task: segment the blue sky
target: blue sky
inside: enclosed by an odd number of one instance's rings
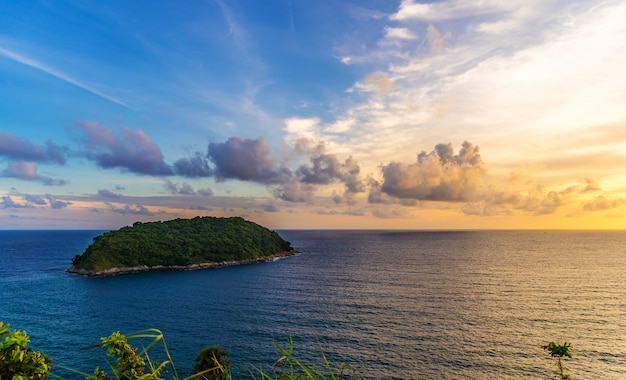
[[[201,215],[242,216],[274,228],[625,228],[626,224],[626,76],[626,4],[619,1],[204,1],[179,2],[5,1],[0,6],[0,228],[115,228],[135,222]]]

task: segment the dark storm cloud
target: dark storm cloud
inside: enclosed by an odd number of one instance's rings
[[[56,163],[61,165],[65,164],[65,157],[63,153],[63,149],[49,141],[45,142],[45,146],[35,144],[29,141],[22,140],[11,134],[0,132],[0,156],[4,156],[10,159],[15,160],[33,161],[40,163]]]
[[[418,156],[417,162],[411,163],[392,162],[382,167],[383,181],[380,187],[380,191],[394,197],[404,199],[453,202],[468,201],[479,187],[486,172],[485,166],[479,153],[479,149],[468,142],[464,142],[458,155],[455,155],[451,144],[438,144],[431,153],[421,152]],[[376,201],[376,196],[370,197]]]
[[[251,181],[269,185],[274,184],[280,184],[285,182],[290,178],[292,174],[290,170],[277,164],[273,158],[265,139],[261,137],[255,140],[236,137],[232,137],[223,143],[210,143],[208,147],[208,157],[214,164],[213,174],[217,180],[222,181],[229,179],[235,179],[245,181]]]
[[[102,168],[118,168],[139,174],[152,175],[170,175],[175,173],[164,161],[160,148],[151,142],[150,137],[140,130],[135,131],[128,128],[121,128],[119,137],[114,134],[112,129],[90,122],[81,122],[76,125],[76,129],[83,133],[82,141],[86,149],[81,153],[85,157],[94,161]]]

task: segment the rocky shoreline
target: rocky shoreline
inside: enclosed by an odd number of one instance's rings
[[[236,260],[230,260],[218,262],[199,263],[179,266],[166,266],[162,265],[154,266],[145,266],[123,267],[109,268],[97,271],[77,268],[72,266],[66,270],[66,272],[83,276],[92,277],[103,277],[151,271],[175,271],[194,270],[225,267],[230,266],[269,262],[281,258],[295,255],[298,251],[286,251],[252,259]]]

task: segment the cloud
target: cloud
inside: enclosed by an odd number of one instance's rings
[[[62,201],[58,200],[53,196],[49,194],[45,194],[46,198],[47,199],[49,204],[52,209],[61,209],[67,207],[67,206],[73,204],[70,202]]]
[[[98,194],[100,197],[107,198],[111,198],[116,199],[114,198],[119,198],[123,197],[123,194],[114,192],[106,189],[100,189],[99,191],[98,189]]]
[[[505,189],[499,189],[492,187],[484,189],[480,194],[476,194],[473,199],[462,207],[462,212],[467,215],[481,215],[485,216],[500,215],[509,215],[520,211],[536,216],[553,214],[560,208],[568,206],[578,206],[581,201],[580,196],[592,192],[600,191],[600,186],[595,180],[583,179],[579,184],[568,186],[561,189],[548,190],[545,186],[539,184],[531,188],[519,190]],[[591,201],[586,201],[582,203],[584,211],[594,211],[615,208],[620,205],[623,199],[608,200],[603,196],[598,196]]]
[[[557,208],[564,206],[571,203],[578,187],[572,186],[559,191],[548,191],[547,193],[543,193],[541,188],[539,188],[534,192],[529,193],[527,196],[521,198],[520,205],[519,203],[515,208],[525,211],[531,212],[535,215],[540,215],[551,214],[555,212]]]
[[[37,168],[35,164],[31,162],[20,161],[18,162],[10,162],[7,168],[2,172],[2,176],[7,177],[20,179],[27,180],[37,180],[39,177],[37,173]]]
[[[382,72],[378,71],[369,75],[365,78],[363,82],[363,86],[359,88],[362,91],[368,91],[377,92],[383,95],[388,95],[392,88],[392,82],[386,74]]]
[[[81,153],[85,157],[94,161],[102,168],[117,168],[139,174],[152,175],[170,175],[175,173],[164,161],[160,148],[151,142],[151,138],[141,130],[132,130],[128,128],[121,128],[119,137],[115,135],[112,129],[90,122],[81,122],[76,124],[76,128],[83,133],[82,141],[86,149]]]
[[[408,164],[399,162],[392,162],[382,167],[383,181],[380,187],[380,191],[395,198],[420,200],[458,202],[470,200],[481,184],[486,172],[485,166],[479,153],[479,149],[468,142],[464,142],[458,155],[455,155],[451,144],[438,144],[431,153],[421,152],[418,156],[417,162]],[[375,195],[371,195],[373,200],[380,199]]]
[[[369,204],[398,204],[400,200],[397,198],[389,195],[382,191],[382,186],[381,182],[372,178],[369,178],[369,191],[368,195],[367,200]]]
[[[496,171],[519,165],[548,164],[557,157],[562,159],[574,181],[581,176],[604,175],[605,170],[613,170],[614,182],[622,175],[610,161],[624,150],[619,139],[626,115],[623,92],[626,82],[623,60],[626,39],[614,38],[626,32],[626,6],[623,2],[511,1],[416,1],[402,1],[397,11],[380,30],[381,37],[376,44],[370,44],[353,59],[366,73],[349,89],[361,95],[344,107],[338,107],[328,122],[298,123],[291,119],[287,129],[288,138],[305,135],[326,141],[336,151],[350,152],[364,170],[375,170],[372,166],[379,162],[407,161],[402,155],[417,141],[432,147],[444,136],[456,145],[465,139],[480,145]],[[594,129],[607,124],[620,131],[607,131],[613,140],[591,146],[588,136],[593,138]],[[390,28],[403,28],[421,38],[421,42],[397,39],[387,32]],[[349,133],[338,133],[327,125],[334,125],[335,121],[350,120]],[[392,85],[384,97],[377,88],[377,78],[387,78]],[[595,162],[573,160],[572,153],[597,157]],[[579,139],[586,147],[563,144]]]
[[[311,166],[304,165],[300,166],[296,172],[297,179],[304,184],[321,185],[326,185],[338,182],[344,183],[345,189],[345,193],[340,197],[335,195],[335,202],[341,202],[345,201],[351,204],[354,197],[354,195],[365,191],[365,186],[360,177],[360,168],[358,164],[352,157],[348,157],[342,164],[334,154],[320,153],[310,157]]]
[[[264,184],[275,184],[284,183],[292,174],[290,170],[279,165],[272,157],[268,146],[265,139],[261,137],[255,140],[236,137],[232,137],[223,143],[210,143],[208,147],[208,156],[214,164],[213,174],[218,181],[223,181],[229,179],[235,179],[245,181],[252,181]]]
[[[4,156],[14,160],[34,161],[40,163],[56,163],[61,165],[65,164],[66,160],[62,148],[56,145],[50,141],[46,141],[45,146],[35,144],[29,141],[22,140],[11,134],[0,132],[0,156]]]
[[[149,216],[155,215],[142,205],[138,204],[134,206],[125,205],[124,207],[118,207],[110,203],[106,203],[110,210],[115,213],[125,215],[144,215]]]
[[[427,33],[426,38],[431,48],[431,52],[434,54],[440,54],[443,50],[443,46],[446,41],[452,37],[452,33],[448,32],[442,35],[432,24],[429,24],[427,28]]]
[[[266,212],[278,212],[279,210],[279,208],[273,203],[268,203],[270,204],[263,205],[261,208]]]
[[[384,30],[386,39],[387,38],[407,40],[417,39],[417,35],[416,35],[411,31],[407,28],[401,28],[385,26]]]
[[[584,211],[596,211],[613,209],[623,206],[621,205],[626,205],[626,198],[608,199],[603,196],[596,196],[593,200],[586,202],[583,206]]]
[[[182,183],[178,191],[179,194],[187,195],[191,195],[195,194],[195,192],[190,184],[186,183]]]
[[[0,208],[34,208],[38,206],[48,206],[53,209],[62,209],[73,203],[59,200],[51,194],[46,194],[43,197],[38,195],[28,194],[22,194],[21,196],[24,202],[25,203],[18,203],[14,201],[9,195],[3,196],[0,200]]]
[[[24,194],[23,197],[26,202],[37,205],[47,205],[47,200],[42,197],[38,195]]]
[[[580,191],[582,193],[593,192],[600,191],[601,189],[600,185],[598,184],[597,180],[589,178],[581,179],[581,183],[585,185]]]
[[[209,188],[201,188],[197,190],[197,193],[203,196],[212,196],[214,195],[213,191]]]
[[[506,1],[490,0],[474,2],[470,1],[462,1],[454,0],[428,3],[416,2],[413,0],[403,0],[397,12],[389,18],[393,20],[403,21],[408,20],[427,20],[436,21],[468,17],[488,14],[515,9],[520,3],[516,1]],[[529,3],[526,0],[525,4]]]
[[[172,182],[168,180],[163,180],[165,181],[164,186],[170,193],[174,195],[178,194],[185,195],[192,195],[196,194],[196,193],[191,185],[187,183],[182,183],[179,187],[179,184],[175,183]]]
[[[66,180],[55,179],[45,176],[39,175],[37,172],[37,166],[33,162],[20,161],[16,162],[9,162],[7,168],[0,173],[0,177],[13,178],[28,181],[35,181],[47,186],[61,186],[67,184]]]
[[[10,195],[5,195],[0,198],[0,208],[6,209],[13,208],[34,208],[34,206],[29,202],[22,204],[14,202]]]
[[[316,189],[314,185],[309,184],[300,182],[294,178],[288,182],[284,183],[277,187],[273,190],[273,194],[278,198],[290,202],[303,202],[312,203]]]
[[[200,152],[196,152],[192,157],[188,158],[184,158],[180,159],[174,163],[174,170],[177,175],[193,178],[200,177],[209,177],[213,175],[213,170],[210,168],[208,160],[206,156]]]

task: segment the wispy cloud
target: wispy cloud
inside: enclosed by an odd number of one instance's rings
[[[93,94],[129,109],[133,109],[130,105],[119,99],[104,93],[91,86],[73,78],[68,75],[48,66],[48,65],[10,50],[0,47],[0,55],[4,56],[17,62],[44,72],[66,82],[76,86]]]
[[[544,161],[559,155],[547,143],[578,135],[590,128],[624,122],[626,109],[623,105],[623,89],[626,84],[626,76],[623,67],[626,40],[618,37],[626,34],[626,5],[618,2],[517,2],[511,6],[494,0],[467,4],[458,1],[428,2],[405,1],[382,31],[399,30],[406,34],[423,36],[420,44],[397,45],[397,33],[382,33],[381,41],[349,60],[374,69],[350,89],[361,97],[353,105],[336,113],[335,120],[352,120],[341,134],[334,133],[333,122],[319,123],[306,130],[309,135],[328,142],[335,149],[350,150],[363,166],[373,170],[373,164],[403,159],[415,144],[430,146],[447,140],[457,144],[467,139],[481,146],[489,155],[485,159],[503,166],[519,164],[519,160]],[[372,83],[373,73],[386,84],[384,97]],[[542,146],[536,155],[531,154],[536,146]],[[455,19],[454,30],[447,20]],[[291,138],[300,133],[288,130]]]

